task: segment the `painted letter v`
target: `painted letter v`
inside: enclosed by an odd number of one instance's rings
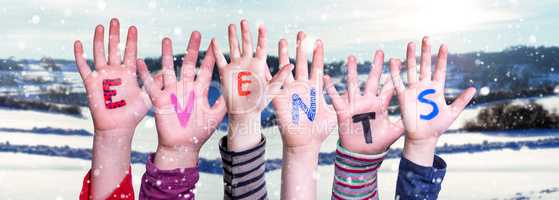
[[[193,108],[194,106],[195,96],[194,91],[191,91],[188,96],[188,99],[186,103],[185,101],[185,108],[181,109],[176,95],[175,94],[171,94],[171,99],[172,103],[174,106],[177,116],[182,127],[186,127],[187,124],[192,113]]]

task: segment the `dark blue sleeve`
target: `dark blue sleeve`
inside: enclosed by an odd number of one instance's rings
[[[410,161],[402,156],[399,167],[399,171],[396,188],[396,199],[405,200],[413,199],[430,200],[438,199],[438,195],[441,189],[441,185],[446,171],[446,164],[444,160],[438,156],[435,155],[434,160],[433,167],[428,167],[420,166]]]

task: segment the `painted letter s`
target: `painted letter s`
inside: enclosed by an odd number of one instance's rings
[[[420,114],[420,118],[424,120],[430,120],[434,118],[434,117],[438,115],[439,111],[437,104],[433,101],[428,99],[423,98],[427,95],[432,94],[434,94],[436,91],[433,89],[429,89],[422,91],[418,96],[418,101],[422,103],[425,103],[431,105],[432,109],[432,110],[430,113],[426,115]]]

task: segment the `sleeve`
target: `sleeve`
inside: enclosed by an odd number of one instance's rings
[[[199,172],[197,167],[193,168],[179,168],[171,170],[161,170],[157,168],[153,162],[154,155],[153,153],[149,155],[146,167],[146,171],[142,178],[139,199],[190,199],[190,200],[194,199],[194,188],[199,179]]]
[[[370,155],[356,153],[352,152],[345,148],[338,142],[334,164],[335,166],[335,173],[333,182],[332,195],[332,200],[345,199],[378,199],[377,182],[377,171],[387,153],[387,151],[380,154]]]
[[[219,146],[223,164],[223,169],[224,173],[223,177],[224,183],[224,199],[267,199],[267,194],[265,180],[265,160],[264,156],[265,152],[265,139],[263,135],[261,142],[254,148],[239,152],[234,152],[227,149],[227,136],[224,136],[221,140]]]
[[[399,167],[399,171],[396,188],[396,199],[404,199],[406,200],[411,199],[434,200],[438,198],[438,195],[441,189],[441,185],[446,171],[446,164],[444,160],[438,156],[435,155],[433,167],[426,167],[415,164],[402,156]]]
[[[116,199],[123,200],[134,200],[134,194],[131,175],[131,168],[129,168],[128,172],[121,182],[117,187],[111,194],[107,199],[108,200],[118,200]],[[87,200],[92,199],[91,188],[91,169],[86,175],[83,180],[82,189],[80,193],[79,199],[82,200]]]

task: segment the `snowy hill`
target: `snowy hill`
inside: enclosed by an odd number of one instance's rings
[[[478,52],[449,55],[446,96],[452,98],[463,88],[471,85],[481,88],[480,95],[475,98],[476,103],[467,108],[439,141],[437,150],[448,163],[448,173],[443,185],[440,199],[523,199],[528,198],[559,199],[559,159],[551,159],[559,153],[559,130],[525,130],[490,132],[466,132],[462,129],[467,121],[474,119],[482,109],[502,103],[525,104],[532,101],[543,105],[546,110],[558,112],[559,108],[559,60],[559,47],[513,47],[500,52]],[[0,97],[70,106],[81,115],[64,115],[31,108],[20,110],[0,104],[0,199],[75,199],[80,190],[82,177],[90,167],[92,136],[92,125],[82,83],[73,61],[50,59],[32,60],[0,59]],[[202,173],[197,189],[198,199],[220,199],[223,195],[218,140],[227,133],[222,129],[214,134],[200,152],[200,168]],[[274,126],[273,110],[269,107],[262,114],[266,127],[263,134],[267,137],[267,186],[271,199],[279,199],[281,168],[281,138],[278,128]],[[157,138],[154,119],[148,115],[140,124],[133,140],[133,179],[136,190],[144,170],[145,154],[156,150]],[[402,137],[392,146],[388,158],[381,167],[379,178],[380,199],[393,199],[400,152],[404,141]],[[333,172],[332,159],[338,137],[335,130],[321,148],[320,164],[316,176],[319,180],[319,199],[329,199]],[[339,91],[345,89],[344,78],[346,72],[343,61],[326,63],[325,71],[332,76]],[[364,82],[370,67],[370,62],[359,63],[359,79]],[[270,56],[267,61],[273,72],[277,71],[277,57]],[[158,57],[146,60],[153,71],[159,68]],[[210,98],[213,102],[219,95],[219,87],[213,87],[210,91]],[[382,79],[389,78],[386,68]],[[395,112],[392,120],[399,118]],[[29,186],[31,181],[35,183],[33,188]]]
[[[517,134],[513,131],[500,133],[468,132],[459,131],[464,121],[475,117],[480,109],[491,104],[485,104],[467,109],[452,127],[450,133],[443,135],[438,144],[439,148],[453,147],[460,148],[476,146],[483,147],[488,144],[512,144],[512,148],[498,148],[484,150],[478,153],[469,149],[450,154],[442,154],[449,166],[440,199],[505,199],[521,197],[541,197],[545,199],[559,199],[559,194],[555,188],[559,187],[558,182],[559,160],[550,158],[559,153],[559,145],[543,146],[537,141],[552,141],[559,140],[559,130],[533,130],[534,134]],[[27,199],[45,198],[50,199],[75,199],[80,189],[81,179],[91,164],[88,160],[63,157],[70,154],[61,154],[56,157],[24,153],[0,152],[0,199],[20,198]],[[6,149],[6,142],[13,146],[37,147],[43,145],[46,149],[58,147],[71,150],[91,148],[92,136],[76,134],[62,135],[55,133],[64,130],[81,130],[92,133],[92,125],[87,108],[82,108],[84,118],[42,112],[0,109],[0,149]],[[317,176],[319,180],[319,199],[326,199],[330,195],[333,166],[328,161],[337,141],[337,135],[334,131],[321,148],[321,162],[326,163],[318,167]],[[222,170],[217,166],[200,166],[212,168],[202,172],[197,191],[199,199],[218,199],[222,197],[222,176],[218,173]],[[147,116],[139,125],[133,143],[133,150],[142,153],[155,151],[157,137],[153,118]],[[391,158],[383,163],[379,176],[379,184],[381,199],[393,199],[398,163],[399,159]],[[266,158],[270,161],[281,159],[281,140],[279,131],[275,126],[264,130],[268,141]],[[218,130],[203,147],[200,156],[207,161],[219,160],[218,139],[226,133]],[[279,199],[281,169],[273,169],[266,174],[268,189],[271,199]],[[552,96],[535,100],[550,109],[559,109],[559,96]],[[143,163],[133,164],[133,173],[135,188],[139,188],[139,181],[145,169]],[[391,147],[396,150],[403,146],[403,138]],[[30,179],[38,186],[33,188],[28,187]],[[37,130],[50,131],[54,134],[37,133]],[[520,104],[530,99],[516,100]],[[55,182],[52,177],[57,177]],[[52,129],[40,129],[50,127]]]

